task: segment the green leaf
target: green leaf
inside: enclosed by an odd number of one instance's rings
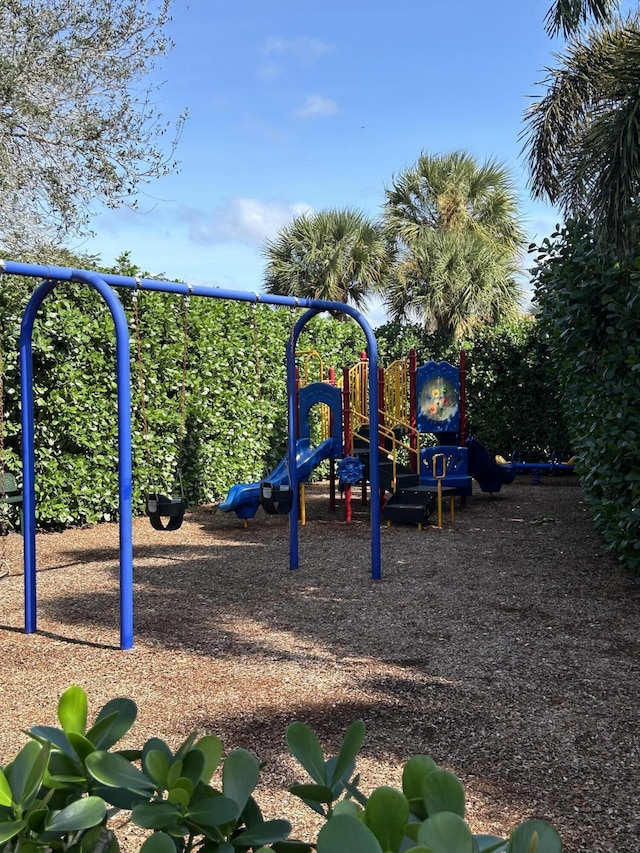
[[[423,799],[428,816],[441,812],[452,812],[464,819],[465,813],[465,796],[464,789],[459,779],[454,774],[447,770],[437,769],[428,774],[423,782],[422,791]]]
[[[340,780],[355,761],[364,740],[366,729],[363,721],[357,720],[352,723],[347,731],[332,774],[328,782],[329,787],[333,787],[338,780]]]
[[[346,814],[359,819],[363,811],[363,810],[355,801],[348,799],[343,799],[336,803],[333,811],[333,815]]]
[[[408,800],[422,799],[422,789],[423,783],[428,774],[438,769],[438,766],[432,758],[426,755],[413,755],[405,764],[402,776],[402,790]]]
[[[84,734],[86,730],[87,716],[87,696],[84,690],[80,687],[76,685],[71,685],[62,695],[58,703],[57,713],[61,726],[68,736],[70,732]]]
[[[108,787],[128,789],[134,793],[150,795],[154,789],[153,783],[141,772],[120,755],[101,751],[95,751],[87,757],[86,764],[87,770],[98,783]]]
[[[294,785],[290,786],[289,791],[294,795],[305,800],[309,800],[320,803],[331,803],[334,799],[334,795],[332,789],[321,785],[307,784],[305,785]]]
[[[223,794],[236,802],[238,806],[238,813],[242,812],[258,781],[260,772],[259,764],[254,756],[246,750],[238,748],[232,751],[225,760],[222,773],[223,785]]]
[[[104,853],[119,853],[119,845],[114,833],[106,828],[104,825],[98,825],[82,833],[79,844],[67,849],[76,853],[95,853],[99,849]],[[40,853],[40,851],[34,851],[34,853]]]
[[[203,752],[197,750],[191,749],[186,755],[183,761],[181,776],[190,779],[194,786],[201,780],[205,766],[205,756]]]
[[[556,830],[549,824],[543,821],[532,819],[520,824],[511,834],[507,848],[507,853],[562,853],[562,841]],[[533,840],[537,835],[537,847],[533,846]]]
[[[181,816],[180,810],[174,805],[165,801],[159,801],[155,802],[145,802],[135,805],[131,813],[131,819],[134,824],[145,829],[161,829],[170,827],[180,820]]]
[[[496,853],[507,849],[507,841],[504,839],[496,836],[485,834],[474,834],[474,838],[477,846],[477,853]]]
[[[183,760],[174,758],[170,764],[167,776],[167,782],[166,784],[168,788],[172,787],[178,779],[182,776]]]
[[[287,820],[277,819],[264,822],[242,832],[234,838],[233,842],[235,846],[242,847],[254,847],[258,845],[270,844],[275,842],[284,840],[291,831],[291,825]]]
[[[275,853],[313,853],[313,848],[311,845],[304,842],[296,841],[287,841],[274,842],[271,849],[275,851]]]
[[[165,753],[157,749],[153,749],[143,754],[142,763],[144,772],[155,782],[158,789],[163,791],[167,786],[167,781],[169,766]]]
[[[106,815],[106,809],[104,801],[100,798],[95,796],[89,796],[75,801],[56,813],[46,824],[47,831],[61,833],[74,832],[101,824]]]
[[[383,786],[375,789],[370,796],[365,807],[365,822],[369,829],[373,832],[384,851],[396,851],[401,843],[404,833],[404,829],[409,817],[409,804],[404,794],[394,788]]]
[[[81,760],[85,760],[88,755],[95,750],[95,746],[87,737],[80,733],[73,732],[69,732],[68,735],[69,742]]]
[[[383,853],[382,849],[375,836],[361,821],[348,815],[341,814],[333,817],[323,826],[318,835],[317,842],[317,853]]]
[[[421,824],[418,834],[418,843],[429,848],[435,853],[474,853],[474,841],[471,831],[463,819],[458,815],[451,812],[439,812],[430,817]]]
[[[13,802],[24,810],[28,808],[37,795],[42,783],[48,764],[50,752],[50,746],[33,741],[28,743],[21,749],[12,763],[5,770],[12,792]]]
[[[0,821],[0,844],[4,844],[12,838],[21,833],[23,829],[25,829],[27,825],[26,821]]]
[[[325,762],[321,747],[315,734],[307,725],[299,721],[295,721],[288,726],[286,733],[286,742],[292,754],[317,784],[327,786],[327,778]]]
[[[79,756],[71,744],[66,734],[58,728],[45,726],[38,726],[30,729],[29,734],[33,737],[41,742],[47,742],[56,747],[75,762],[80,760]]]
[[[98,714],[95,724],[86,734],[87,738],[93,742],[97,749],[105,750],[109,749],[123,737],[131,728],[137,717],[137,705],[129,698],[116,698],[106,703]]]
[[[194,744],[193,748],[203,753],[205,757],[205,761],[201,776],[203,782],[208,783],[216,770],[219,764],[222,754],[223,748],[221,740],[217,736],[208,735],[201,738]]]
[[[180,777],[168,791],[167,797],[170,802],[178,803],[186,806],[190,801],[194,791],[194,786],[191,780],[185,777]]]
[[[173,839],[167,834],[161,831],[157,831],[147,838],[141,847],[139,853],[176,853],[176,845]]]
[[[183,742],[176,753],[174,759],[182,761],[186,755],[193,746],[197,739],[197,732],[192,732]]]
[[[8,780],[0,767],[0,806],[12,807],[12,792]]]
[[[241,811],[236,800],[224,795],[218,795],[191,805],[186,814],[186,818],[202,827],[216,827],[235,822],[239,818]]]

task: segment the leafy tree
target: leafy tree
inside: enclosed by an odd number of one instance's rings
[[[145,89],[144,78],[172,45],[164,33],[172,0],[157,0],[156,4],[138,0],[9,0],[0,5],[0,81],[0,240],[6,249],[17,255],[27,247],[33,251],[37,244],[59,243],[63,235],[86,232],[91,206],[97,200],[113,207],[123,203],[135,206],[134,194],[139,186],[176,168],[173,157],[184,117],[177,119],[173,139],[166,147],[163,139],[169,128],[157,112],[151,83]]]
[[[637,200],[640,189],[640,150],[638,146],[640,131],[640,17],[637,13],[624,19],[617,18],[608,28],[592,30],[581,39],[572,40],[555,68],[550,69],[543,83],[547,86],[547,93],[532,105],[525,115],[525,149],[529,162],[533,195],[559,205],[566,217],[588,217],[593,221],[596,240],[602,246],[613,246],[622,254],[638,240]]]
[[[521,287],[517,281],[518,256],[524,236],[512,181],[506,169],[493,159],[480,164],[465,151],[441,155],[422,154],[414,165],[394,176],[392,188],[386,191],[385,220],[389,235],[396,241],[399,251],[399,261],[395,280],[381,292],[392,319],[416,319],[431,331],[443,331],[458,337],[480,319],[494,322],[516,319],[521,298]]]
[[[328,209],[317,213],[298,216],[281,230],[275,240],[267,242],[264,252],[267,262],[265,277],[266,290],[270,293],[351,303],[358,308],[363,308],[374,287],[378,287],[387,281],[392,263],[392,255],[381,225],[371,221],[361,212],[350,209]]]

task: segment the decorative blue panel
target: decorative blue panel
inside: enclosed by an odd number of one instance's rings
[[[446,362],[429,362],[417,369],[417,428],[420,433],[458,432],[460,423],[460,386],[459,369]]]

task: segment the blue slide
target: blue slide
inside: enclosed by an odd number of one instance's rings
[[[502,485],[512,483],[516,474],[516,467],[511,463],[501,464],[496,462],[484,445],[475,438],[469,438],[467,442],[468,460],[468,472],[478,483],[483,492],[495,493],[500,491]]]
[[[236,484],[232,486],[225,501],[217,507],[224,512],[235,512],[238,517],[244,519],[252,518],[260,505],[261,489],[262,483],[268,483],[273,487],[289,484],[288,467],[288,458],[286,454],[271,473],[265,477],[263,481],[246,484]],[[331,438],[325,440],[315,447],[311,443],[309,438],[299,438],[296,443],[296,465],[299,482],[306,481],[314,469],[325,459],[335,458],[340,452],[335,439]]]

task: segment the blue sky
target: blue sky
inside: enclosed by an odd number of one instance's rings
[[[186,108],[190,111],[178,149],[179,172],[154,183],[140,196],[140,213],[123,210],[101,212],[92,223],[97,236],[74,247],[99,254],[109,264],[122,250],[131,250],[134,262],[146,270],[197,283],[254,291],[261,289],[264,264],[260,246],[299,211],[353,206],[377,217],[394,173],[415,162],[422,150],[434,153],[465,149],[481,160],[494,157],[509,166],[521,197],[526,226],[532,240],[548,235],[558,219],[557,211],[528,197],[526,165],[520,155],[523,112],[549,64],[563,43],[547,39],[542,22],[551,0],[372,0],[240,0],[220,4],[211,0],[175,0],[170,34],[176,45],[157,70],[156,78],[165,82],[158,94],[158,107],[169,120]],[[369,315],[374,324],[384,319],[375,305]]]

